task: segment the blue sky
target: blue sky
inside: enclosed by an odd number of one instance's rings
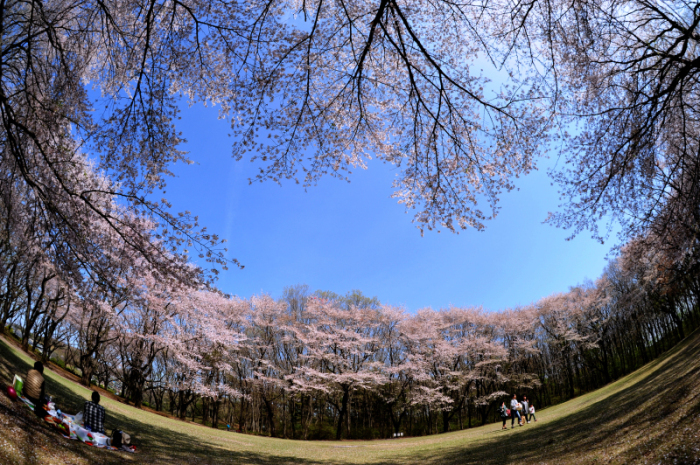
[[[368,170],[354,170],[350,183],[328,177],[307,190],[293,183],[247,183],[257,170],[255,164],[245,160],[236,163],[231,156],[232,139],[228,137],[229,122],[217,119],[217,109],[198,105],[183,110],[179,126],[188,142],[182,147],[196,164],[175,166],[176,177],[169,180],[166,196],[177,211],[189,210],[200,216],[200,223],[228,240],[229,257],[235,257],[246,267],[242,270],[232,268],[221,276],[218,285],[223,291],[245,297],[264,292],[278,298],[286,285],[308,284],[311,290],[330,290],[341,294],[355,288],[388,304],[403,305],[411,312],[424,307],[471,306],[482,305],[491,311],[525,304],[601,275],[610,244],[601,245],[584,234],[571,241],[564,240],[571,233],[542,223],[549,211],[556,210],[558,199],[556,188],[552,186],[544,168],[556,160],[542,160],[540,170],[518,181],[519,190],[503,195],[499,217],[487,223],[485,231],[466,230],[459,233],[426,231],[423,237],[411,221],[413,215],[391,198],[391,184],[396,172],[393,166],[371,161]]]

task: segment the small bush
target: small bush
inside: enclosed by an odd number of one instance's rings
[[[309,431],[308,440],[331,440],[335,439],[335,434],[336,432],[334,427],[330,425],[324,424],[319,427],[317,426],[310,426]]]
[[[351,432],[350,439],[380,439],[385,437],[379,429],[366,427],[352,427]]]

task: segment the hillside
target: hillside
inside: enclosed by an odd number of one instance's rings
[[[427,437],[377,441],[309,442],[266,438],[226,432],[174,420],[149,412],[135,409],[111,399],[103,399],[107,411],[106,429],[117,426],[132,434],[139,451],[134,455],[104,451],[65,439],[36,420],[4,395],[0,395],[0,464],[88,464],[92,463],[207,464],[353,464],[360,463],[383,464],[553,464],[700,464],[700,331],[696,331],[678,346],[660,358],[624,378],[601,389],[570,401],[538,412],[538,421],[517,429],[502,431],[499,424]],[[91,391],[46,369],[47,390],[64,411],[73,412],[78,410]],[[25,374],[32,362],[29,357],[0,338],[0,382],[4,387],[11,382],[14,373]]]

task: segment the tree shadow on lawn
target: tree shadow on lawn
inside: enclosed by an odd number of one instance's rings
[[[36,418],[32,412],[19,401],[13,402],[4,394],[6,386],[11,385],[15,374],[24,379],[26,374],[33,364],[24,360],[15,354],[4,340],[0,339],[0,385],[4,393],[0,396],[0,416],[3,425],[0,433],[20,452],[18,456],[10,457],[0,452],[0,461],[25,465],[46,463],[50,456],[66,458],[64,463],[89,462],[111,464],[120,464],[124,461],[116,453],[108,454],[103,450],[91,447],[63,438],[58,431]],[[48,393],[66,402],[67,408],[73,408],[78,405],[82,405],[81,400],[76,394],[49,380],[47,381]]]
[[[179,463],[186,464],[193,463],[202,464],[249,463],[265,465],[282,464],[318,464],[322,463],[303,459],[261,454],[249,451],[234,451],[214,442],[205,442],[201,439],[191,435],[148,423],[108,409],[105,428],[109,434],[113,428],[123,429],[133,436],[137,449],[137,454],[110,451],[88,446],[79,442],[63,438],[57,431],[35,418],[29,409],[23,407],[17,402],[11,403],[3,393],[3,401],[0,405],[0,414],[13,417],[13,422],[23,430],[22,436],[13,437],[16,446],[24,451],[25,463],[41,463],[31,458],[36,455],[34,450],[35,444],[49,443],[51,447],[65,448],[65,452],[92,463],[119,464],[129,461],[151,465]],[[82,410],[86,398],[51,378],[60,376],[45,369],[47,394],[53,396],[56,404],[63,411],[76,413]],[[24,379],[32,364],[18,356],[8,345],[6,341],[0,339],[0,384],[4,390],[6,386],[11,384],[16,373]],[[230,433],[235,441],[245,441],[246,436]],[[204,433],[208,428],[187,424],[192,428],[202,428]],[[163,421],[178,421],[168,419]]]
[[[201,433],[207,436],[211,433],[224,435],[215,438],[211,436],[207,439],[155,425],[114,412],[112,416],[113,422],[132,435],[139,449],[137,461],[152,464],[188,464],[192,463],[203,464],[258,464],[263,465],[292,464],[313,464],[320,465],[322,462],[292,457],[279,456],[247,450],[235,450],[237,443],[245,443],[248,436],[231,432],[227,433],[210,428],[191,424],[182,424],[190,428],[202,428]]]
[[[472,464],[497,465],[511,463],[626,463],[640,461],[660,454],[663,448],[669,457],[677,458],[672,463],[700,464],[700,454],[687,446],[697,440],[691,437],[686,441],[678,441],[677,435],[684,421],[694,435],[696,427],[692,426],[700,410],[700,333],[696,331],[683,343],[631,376],[638,379],[626,388],[567,416],[547,423],[540,422],[501,433],[499,422],[491,438],[468,447],[434,451],[419,462],[435,464]],[[665,421],[665,429],[659,424]]]
[[[696,331],[683,343],[641,370],[632,374],[631,385],[603,399],[592,403],[565,417],[547,422],[539,422],[514,430],[500,431],[500,423],[493,424],[494,432],[478,442],[462,447],[443,448],[438,446],[431,452],[419,452],[414,455],[398,457],[383,463],[458,464],[475,464],[496,465],[520,462],[579,463],[636,462],[659,454],[658,449],[673,450],[670,433],[679,430],[682,421],[693,422],[700,411],[700,333]],[[175,463],[222,464],[231,463],[271,465],[276,464],[317,464],[330,462],[271,455],[267,452],[235,451],[235,442],[245,442],[248,436],[231,433],[230,441],[224,436],[221,443],[179,432],[118,413],[108,411],[107,428],[118,427],[134,435],[139,452],[135,454],[109,452],[65,439],[27,414],[40,430],[35,434],[56,435],[57,440],[51,439],[56,445],[92,463],[148,463],[153,465]],[[0,339],[0,380],[4,386],[11,383],[14,374],[26,374],[31,365],[14,353]],[[66,411],[80,412],[86,399],[67,387],[48,380],[47,390]],[[697,451],[688,458],[685,448],[686,457],[674,463],[700,463]],[[205,428],[189,424],[189,428],[202,428],[203,436],[209,436]],[[674,457],[683,457],[680,444]],[[658,423],[665,423],[669,431],[659,429]],[[33,447],[31,440],[19,447]]]

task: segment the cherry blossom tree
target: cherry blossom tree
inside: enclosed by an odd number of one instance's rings
[[[555,0],[528,0],[489,3],[493,21],[484,36],[505,66],[528,75],[546,98],[561,140],[557,169],[551,173],[561,187],[562,206],[549,220],[555,225],[572,228],[574,235],[586,229],[603,241],[618,223],[622,242],[653,232],[667,241],[682,230],[696,238],[698,219],[698,113],[696,104],[700,71],[697,58],[699,40],[700,9],[696,3],[679,0],[600,0],[567,2]]]
[[[303,357],[306,361],[305,365],[296,371],[296,375],[291,381],[296,384],[310,384],[307,388],[328,394],[328,400],[338,413],[336,432],[336,439],[340,439],[348,417],[348,409],[351,393],[361,389],[371,389],[382,380],[377,370],[375,354],[379,349],[375,316],[377,311],[370,307],[361,308],[354,305],[342,306],[338,300],[314,297],[307,304],[307,308],[309,323],[296,335],[306,347]]]

